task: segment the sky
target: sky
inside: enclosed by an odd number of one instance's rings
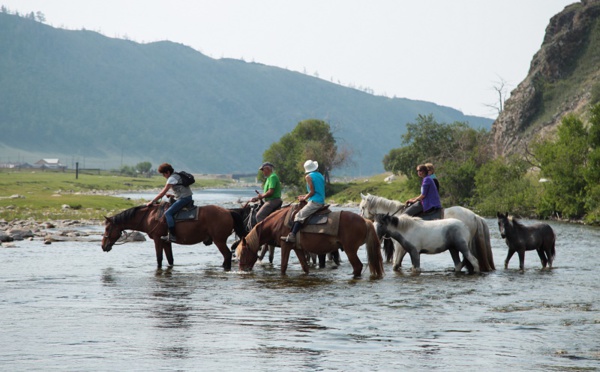
[[[505,98],[526,77],[532,58],[541,46],[549,19],[576,0],[235,0],[0,0],[0,4],[21,14],[41,11],[46,19],[46,24],[60,28],[97,31],[108,37],[123,38],[142,43],[167,40],[187,45],[215,59],[234,58],[300,72],[342,85],[368,91],[376,95],[427,101],[461,110],[464,114],[496,118],[500,87]]]

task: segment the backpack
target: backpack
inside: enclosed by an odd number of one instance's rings
[[[182,182],[178,183],[184,186],[187,187],[195,183],[195,179],[193,175],[187,172],[183,171],[178,171],[180,172],[174,172],[174,173],[179,175],[181,179],[181,181]]]

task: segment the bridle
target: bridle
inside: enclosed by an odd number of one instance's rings
[[[133,232],[127,232],[125,228],[119,232],[119,235],[115,241],[109,245],[111,246],[125,244],[129,236],[135,231],[139,231],[139,227],[141,226],[142,222],[149,213],[149,208],[146,206],[146,210],[138,222],[135,228],[129,229]],[[112,228],[113,230],[115,224],[113,220],[109,219],[111,221],[111,225],[105,231],[103,238],[109,239],[109,243],[111,238],[112,232]],[[158,225],[151,230],[146,234],[149,234],[155,230],[159,225]],[[121,238],[124,236],[123,240]]]

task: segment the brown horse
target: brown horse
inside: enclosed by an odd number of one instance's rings
[[[304,272],[308,274],[309,268],[306,259],[305,252],[320,254],[326,254],[334,251],[341,247],[345,252],[353,268],[353,277],[361,277],[363,265],[357,254],[358,250],[362,244],[366,244],[368,262],[371,275],[380,278],[384,275],[383,262],[380,249],[380,243],[372,222],[353,212],[341,211],[338,232],[336,236],[330,235],[304,232],[300,230],[295,244],[288,243],[280,237],[285,237],[290,231],[290,227],[284,222],[289,209],[297,205],[290,205],[273,213],[253,228],[238,246],[236,252],[241,270],[247,271],[251,270],[257,260],[259,247],[265,244],[272,244],[281,247],[281,274],[286,273],[290,252],[293,248],[296,254]]]
[[[215,244],[224,257],[223,266],[226,270],[230,270],[232,254],[227,245],[227,238],[235,231],[240,236],[244,236],[243,222],[239,214],[215,205],[208,205],[199,207],[197,218],[193,220],[176,221],[175,232],[177,239],[176,244],[191,245],[202,242],[206,245]],[[102,249],[106,252],[110,251],[117,240],[121,237],[123,230],[134,230],[146,233],[154,242],[158,269],[162,267],[163,251],[165,253],[169,266],[173,265],[172,243],[161,239],[167,232],[167,225],[161,212],[167,208],[163,205],[156,205],[148,206],[144,205],[131,208],[111,217],[105,217],[105,231],[102,241]]]

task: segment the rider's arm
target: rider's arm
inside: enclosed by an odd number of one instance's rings
[[[153,204],[162,199],[173,186],[172,184],[168,184],[168,182],[155,198],[146,205],[150,205]]]
[[[299,196],[298,199],[300,201],[305,201],[313,195],[315,194],[315,191],[313,182],[311,176],[310,178],[310,174],[305,175],[305,179],[309,188],[309,192],[307,194]]]

